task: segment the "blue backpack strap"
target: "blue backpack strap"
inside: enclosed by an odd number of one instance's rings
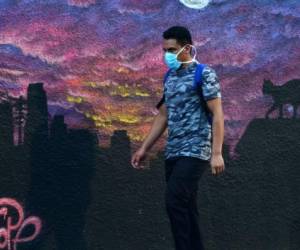
[[[168,69],[168,70],[165,74],[164,76],[163,83],[165,83],[171,71],[171,69]]]
[[[194,87],[197,88],[201,86],[202,82],[202,74],[203,70],[206,65],[207,64],[197,64],[197,67],[195,73],[194,83]]]
[[[196,67],[194,82],[194,86],[199,93],[200,94],[202,94],[202,88],[201,90],[202,81],[202,77],[203,69],[205,68],[206,64],[197,64],[197,69]],[[208,116],[208,120],[212,125],[212,116],[207,107],[205,102],[205,106],[206,112]]]

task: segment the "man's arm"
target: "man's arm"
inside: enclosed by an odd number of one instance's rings
[[[207,107],[212,114],[212,150],[211,165],[213,174],[219,174],[225,169],[224,162],[222,155],[222,148],[224,137],[224,117],[222,108],[221,97],[221,93],[219,80],[215,70],[208,66],[203,69],[203,78],[202,91],[204,100],[206,101]]]
[[[216,98],[209,100],[206,102],[209,109],[213,116],[212,127],[212,134],[213,138],[212,143],[212,154],[214,155],[218,155],[222,154],[222,148],[224,137],[224,116],[222,108],[221,99],[222,98]]]
[[[165,104],[163,102],[164,100],[162,99],[157,105],[156,107],[158,108],[159,112],[154,119],[154,121],[153,123],[150,131],[143,143],[141,147],[146,151],[150,150],[151,148],[163,133],[167,127],[167,112]]]
[[[159,112],[155,117],[150,131],[146,138],[142,144],[142,145],[133,155],[131,159],[131,163],[133,167],[138,169],[146,167],[144,166],[140,166],[140,163],[146,156],[147,151],[151,149],[151,148],[163,133],[167,127],[167,112],[166,107],[164,103],[164,96],[163,96],[160,101],[156,106],[156,107],[159,111]]]

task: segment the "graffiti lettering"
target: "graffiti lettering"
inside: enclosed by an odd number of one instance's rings
[[[17,245],[20,243],[31,241],[37,237],[41,230],[41,226],[42,224],[40,219],[35,216],[31,216],[25,219],[24,218],[24,211],[22,207],[16,200],[9,198],[0,198],[0,217],[4,218],[5,227],[0,228],[0,249],[17,250]],[[31,224],[34,228],[34,231],[32,235],[28,236],[22,238],[21,235],[22,231]]]

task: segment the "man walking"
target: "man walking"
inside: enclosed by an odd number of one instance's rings
[[[203,243],[198,222],[199,214],[197,206],[197,193],[199,180],[204,171],[210,166],[213,175],[217,175],[225,170],[224,161],[222,155],[222,147],[224,135],[224,120],[222,108],[220,85],[215,70],[205,64],[201,71],[201,85],[195,87],[195,74],[199,65],[196,59],[196,54],[192,57],[193,44],[190,32],[187,28],[180,26],[174,26],[163,32],[163,40],[164,60],[169,69],[168,73],[165,78],[163,96],[156,107],[159,111],[155,118],[150,131],[142,145],[132,156],[131,163],[134,168],[143,169],[140,163],[145,158],[147,153],[168,127],[168,135],[165,153],[165,177],[167,185],[165,194],[166,210],[169,217],[176,250],[204,250]]]

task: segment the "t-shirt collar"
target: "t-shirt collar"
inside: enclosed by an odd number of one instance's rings
[[[197,62],[191,62],[193,63],[189,63],[186,67],[182,67],[182,65],[177,71],[176,69],[176,73],[182,74],[183,73],[188,71],[193,68],[196,63]]]

